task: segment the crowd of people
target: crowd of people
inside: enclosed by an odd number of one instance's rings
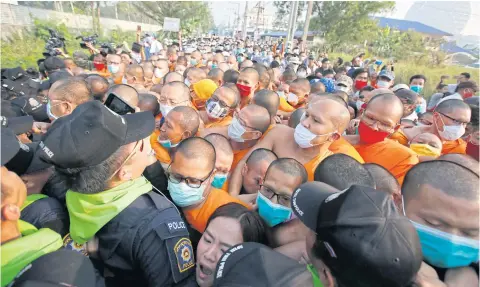
[[[412,75],[408,82],[397,82],[393,63],[359,54],[349,61],[329,59],[327,52],[315,56],[301,40],[287,47],[282,42],[221,37],[192,38],[164,44],[150,34],[142,41],[139,34],[131,50],[124,44],[114,49],[101,49],[87,42],[87,53],[82,50],[38,60],[38,69],[2,68],[1,143],[1,286],[337,286],[341,287],[360,286],[478,286],[479,240],[479,106],[478,87],[467,72],[457,76],[457,83],[447,85],[443,76],[434,95],[425,94],[426,77],[421,74]]]

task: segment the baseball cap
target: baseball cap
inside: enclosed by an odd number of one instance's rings
[[[252,287],[277,286],[293,286],[292,281],[299,275],[307,271],[306,266],[300,264],[294,260],[259,243],[251,242],[246,242],[230,248],[224,253],[217,264],[213,286],[248,286]]]
[[[394,73],[385,69],[381,71],[378,75],[378,77],[386,77],[391,80],[394,80],[395,78]]]
[[[396,85],[392,88],[393,93],[394,92],[395,92],[402,89],[406,89],[408,90],[410,89],[408,85],[404,84],[398,84]]]
[[[19,97],[12,100],[12,105],[19,107],[23,114],[32,116],[35,121],[46,121],[48,120],[48,116],[46,112],[46,105],[39,101],[34,97],[29,97],[25,96],[23,97]]]
[[[385,192],[376,190],[369,187],[354,185],[344,191],[332,192],[332,187],[326,184],[318,182],[308,182],[300,186],[294,193],[291,200],[292,211],[306,226],[317,234],[317,245],[314,252],[329,268],[337,280],[347,286],[404,286],[412,282],[416,275],[422,262],[422,255],[420,243],[416,230],[408,219],[398,213],[391,196]]]
[[[89,56],[84,52],[79,50],[77,51],[75,51],[72,56],[73,58],[78,59],[88,60]]]
[[[33,117],[29,116],[24,116],[8,118],[3,116],[0,116],[0,121],[2,128],[9,128],[15,133],[13,134],[19,135],[28,132],[32,129],[33,123]]]
[[[95,270],[93,265],[89,258],[75,251],[70,250],[60,249],[60,250],[46,254],[33,261],[27,270],[13,281],[13,286],[20,287],[43,287],[64,286],[87,287],[96,286],[96,279]]]
[[[48,72],[59,69],[64,69],[65,67],[64,61],[61,59],[55,56],[51,57],[49,57],[45,59],[44,64],[45,70]]]
[[[353,82],[351,78],[346,75],[343,75],[339,76],[335,83],[336,87],[336,91],[337,90],[343,91],[349,94],[350,92],[351,94],[351,90]]]
[[[3,166],[7,163],[16,155],[20,148],[19,142],[14,133],[10,128],[1,128],[1,165]]]
[[[151,112],[142,112],[121,116],[115,113],[98,101],[90,101],[77,106],[71,114],[55,120],[43,137],[39,144],[38,150],[40,159],[57,167],[66,169],[69,168],[79,168],[93,166],[99,164],[105,160],[119,148],[124,145],[141,140],[149,136],[153,132],[155,124],[153,116]]]
[[[409,89],[398,89],[400,90],[396,90],[394,93],[398,98],[407,100],[407,103],[410,104],[415,104],[418,97],[418,94],[413,91],[412,91]]]

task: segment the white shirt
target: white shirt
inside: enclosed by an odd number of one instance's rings
[[[456,93],[454,94],[453,94],[449,96],[443,98],[435,105],[437,106],[441,103],[447,100],[455,99],[462,100],[463,102],[463,98],[460,94]]]
[[[403,119],[405,119],[415,121],[418,119],[418,116],[416,112],[414,111],[413,110],[412,114],[411,114],[407,116],[402,118]]]
[[[162,44],[158,41],[157,40],[153,40],[151,44],[150,50],[150,54],[154,54],[160,52],[163,48]]]

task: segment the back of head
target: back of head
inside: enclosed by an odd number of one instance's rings
[[[252,67],[244,67],[240,72],[240,74],[247,74],[252,75],[254,83],[255,82],[259,82],[260,78],[260,76],[257,70]]]
[[[470,107],[462,100],[455,99],[451,99],[442,102],[436,106],[434,111],[440,113],[447,114],[460,110],[470,110]]]
[[[408,89],[400,89],[396,91],[395,90],[395,95],[401,99],[406,100],[408,104],[416,104],[416,103],[418,99],[418,94]]]
[[[369,172],[374,181],[375,185],[375,189],[387,192],[391,194],[400,194],[400,185],[394,176],[387,170],[381,166],[373,163],[369,163],[363,165],[365,169]]]
[[[138,91],[132,86],[124,84],[118,84],[120,85],[115,85],[111,87],[110,88],[107,92],[108,93],[106,94],[113,93],[119,97],[124,101],[134,108],[139,106],[138,105],[138,101],[139,101],[138,95]]]
[[[253,99],[253,103],[254,103],[267,109],[269,113],[271,118],[275,117],[278,110],[280,99],[279,101],[279,96],[274,92],[270,90],[264,89],[257,91],[254,95]]]
[[[340,190],[346,189],[353,185],[361,185],[371,187],[375,187],[374,181],[367,170],[357,161],[348,155],[342,154],[333,154],[322,161],[317,167],[314,173],[314,180],[316,181],[323,182]]]
[[[307,172],[305,168],[301,163],[296,160],[292,158],[278,158],[272,162],[268,168],[264,178],[267,178],[270,172],[274,170],[279,170],[287,176],[295,177],[299,179],[299,185],[304,183],[308,181],[308,176]]]
[[[478,174],[468,168],[451,161],[441,160],[433,160],[419,163],[409,170],[405,177],[402,187],[402,194],[406,204],[427,186],[436,190],[441,191],[447,195],[457,198],[462,198],[468,200],[473,200],[478,201],[479,195],[479,178]]]
[[[260,148],[255,150],[254,150],[247,159],[246,164],[249,166],[254,166],[258,164],[258,163],[262,161],[266,161],[270,163],[277,159],[277,155],[272,151],[264,148]]]
[[[217,68],[211,70],[210,71],[207,76],[207,78],[215,81],[216,83],[219,80],[223,80],[224,73],[221,69]]]
[[[164,77],[164,84],[176,81],[183,82],[184,80],[182,75],[176,72],[168,72]]]
[[[135,64],[133,64],[127,67],[127,74],[131,76],[136,78],[136,80],[141,81],[145,80],[144,79],[144,72],[142,66]]]
[[[325,86],[322,82],[318,81],[311,84],[311,93],[323,93],[327,90],[325,90]]]
[[[220,152],[225,154],[227,155],[231,154],[233,157],[233,150],[229,140],[224,136],[220,134],[216,133],[213,133],[206,136],[205,135],[205,139],[209,142],[215,147],[215,151],[218,153]]]
[[[254,104],[250,104],[243,108],[250,116],[250,124],[252,128],[254,128],[262,133],[262,134],[265,133],[270,125],[271,121],[270,115],[267,109],[261,106]]]
[[[139,101],[138,106],[141,112],[142,111],[150,111],[155,117],[160,111],[160,107],[159,103],[157,99],[154,95],[145,93],[140,93],[139,96]]]
[[[109,88],[109,84],[107,80],[101,76],[93,74],[92,75],[88,75],[85,80],[92,93],[92,96],[97,100],[104,102],[106,93]]]
[[[308,80],[304,78],[297,78],[290,84],[297,86],[297,89],[300,89],[303,93],[308,94],[310,93],[310,84]]]
[[[85,80],[78,80],[70,79],[60,84],[53,90],[57,96],[57,99],[62,100],[79,105],[88,101],[93,100],[92,94]]]
[[[264,65],[257,63],[255,63],[253,67],[257,72],[258,72],[259,76],[260,87],[264,89],[268,88],[270,83],[270,76],[267,69]]]
[[[200,161],[204,162],[209,170],[213,170],[215,166],[216,157],[215,150],[214,146],[210,143],[204,139],[199,137],[192,137],[181,141],[177,147],[175,152],[172,158],[172,164],[175,160],[175,158],[178,154],[182,154],[182,156],[190,161]]]
[[[177,106],[173,108],[171,112],[177,112],[181,114],[182,118],[180,122],[178,122],[178,123],[184,131],[190,131],[191,135],[195,135],[198,131],[198,130],[200,123],[200,119],[198,113],[192,108],[188,106]]]
[[[288,69],[284,71],[281,77],[283,82],[290,82],[296,79],[297,77],[295,71]]]
[[[239,72],[236,71],[232,69],[230,69],[224,72],[223,81],[225,83],[231,83],[235,84],[237,81],[239,76]]]
[[[453,162],[466,168],[470,170],[476,174],[479,175],[480,171],[479,170],[479,162],[469,156],[464,154],[454,153],[450,153],[448,154],[444,154],[437,158],[437,160],[441,160]]]
[[[299,108],[292,113],[288,121],[288,126],[292,128],[296,128],[296,127],[299,123],[305,112],[305,108]]]

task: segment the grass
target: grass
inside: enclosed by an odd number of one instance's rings
[[[427,80],[424,90],[424,95],[427,99],[436,92],[436,87],[440,81],[441,76],[446,75],[450,78],[443,82],[449,84],[457,83],[454,77],[463,72],[467,72],[471,74],[471,79],[478,82],[480,74],[479,69],[462,67],[460,66],[445,66],[447,65],[433,67],[424,65],[420,65],[414,62],[404,62],[400,61],[394,65],[395,71],[395,84],[403,83],[408,85],[410,77],[416,74],[422,74],[426,76]],[[332,53],[328,55],[332,63],[337,57],[341,57],[345,61],[350,61],[353,56],[351,55],[336,53]]]

